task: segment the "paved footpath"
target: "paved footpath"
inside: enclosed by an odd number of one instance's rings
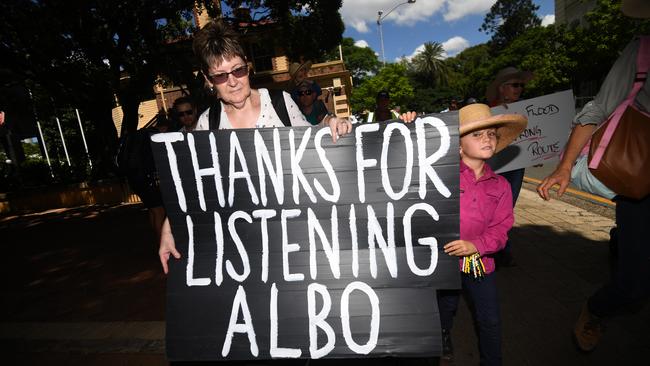
[[[55,210],[17,217],[0,217],[0,284],[4,292],[0,304],[0,343],[8,364],[88,365],[167,365],[164,355],[164,300],[165,282],[158,265],[153,239],[147,235],[146,211],[139,204]],[[592,354],[581,354],[572,345],[571,329],[585,298],[609,277],[609,230],[614,224],[613,220],[560,201],[542,202],[533,191],[523,190],[516,208],[516,225],[510,233],[518,266],[497,271],[502,313],[504,365],[650,365],[650,303],[643,303],[609,322],[601,344]],[[457,365],[478,365],[478,349],[469,312],[463,302],[452,334],[456,350]]]

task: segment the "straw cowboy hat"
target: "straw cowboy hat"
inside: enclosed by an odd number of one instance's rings
[[[650,18],[650,2],[647,0],[622,0],[621,10],[626,16],[634,18]]]
[[[306,61],[302,63],[295,62],[291,63],[289,67],[289,74],[292,80],[293,78],[294,80],[296,73],[300,70],[304,68],[304,69],[308,70],[312,67],[312,62],[310,61]]]
[[[524,83],[526,83],[531,80],[533,76],[532,72],[528,71],[522,71],[514,67],[507,67],[500,70],[497,74],[494,81],[487,87],[486,94],[487,100],[491,102],[497,100],[499,92],[499,88],[501,85],[509,80],[515,79],[520,80]]]
[[[496,127],[498,136],[499,136],[495,152],[502,150],[518,137],[521,132],[527,127],[527,117],[517,114],[506,114],[492,115],[489,105],[475,103],[464,107],[459,110],[459,129],[460,137],[473,131]]]

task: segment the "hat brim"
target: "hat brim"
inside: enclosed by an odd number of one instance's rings
[[[488,128],[496,128],[499,137],[495,151],[495,153],[501,151],[513,141],[523,132],[527,125],[527,118],[522,115],[516,114],[500,114],[488,118],[467,123],[460,127],[459,132],[461,137],[471,132]]]
[[[290,75],[292,79],[295,79],[295,77],[298,72],[299,71],[304,68],[304,69],[308,70],[312,67],[312,63],[311,61],[307,61],[299,65],[292,73],[290,70]]]
[[[492,102],[496,100],[498,95],[498,89],[500,85],[509,80],[516,79],[522,80],[523,83],[528,83],[533,77],[533,73],[529,71],[519,71],[516,72],[505,74],[499,77],[492,82],[488,87],[486,91],[486,97],[489,102]]]

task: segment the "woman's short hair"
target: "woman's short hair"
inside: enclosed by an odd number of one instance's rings
[[[199,59],[201,66],[201,70],[207,75],[210,66],[216,64],[218,67],[224,59],[229,60],[238,56],[245,60],[246,58],[245,53],[239,41],[238,33],[229,25],[222,20],[213,20],[207,24],[199,31],[194,35],[193,46],[194,53]]]

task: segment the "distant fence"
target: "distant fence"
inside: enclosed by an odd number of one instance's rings
[[[3,194],[0,194],[0,214],[32,212],[58,208],[73,207],[95,204],[105,204],[136,203],[140,202],[139,197],[133,193],[127,183],[122,178],[95,182],[86,182],[68,185],[58,185],[31,189]]]

